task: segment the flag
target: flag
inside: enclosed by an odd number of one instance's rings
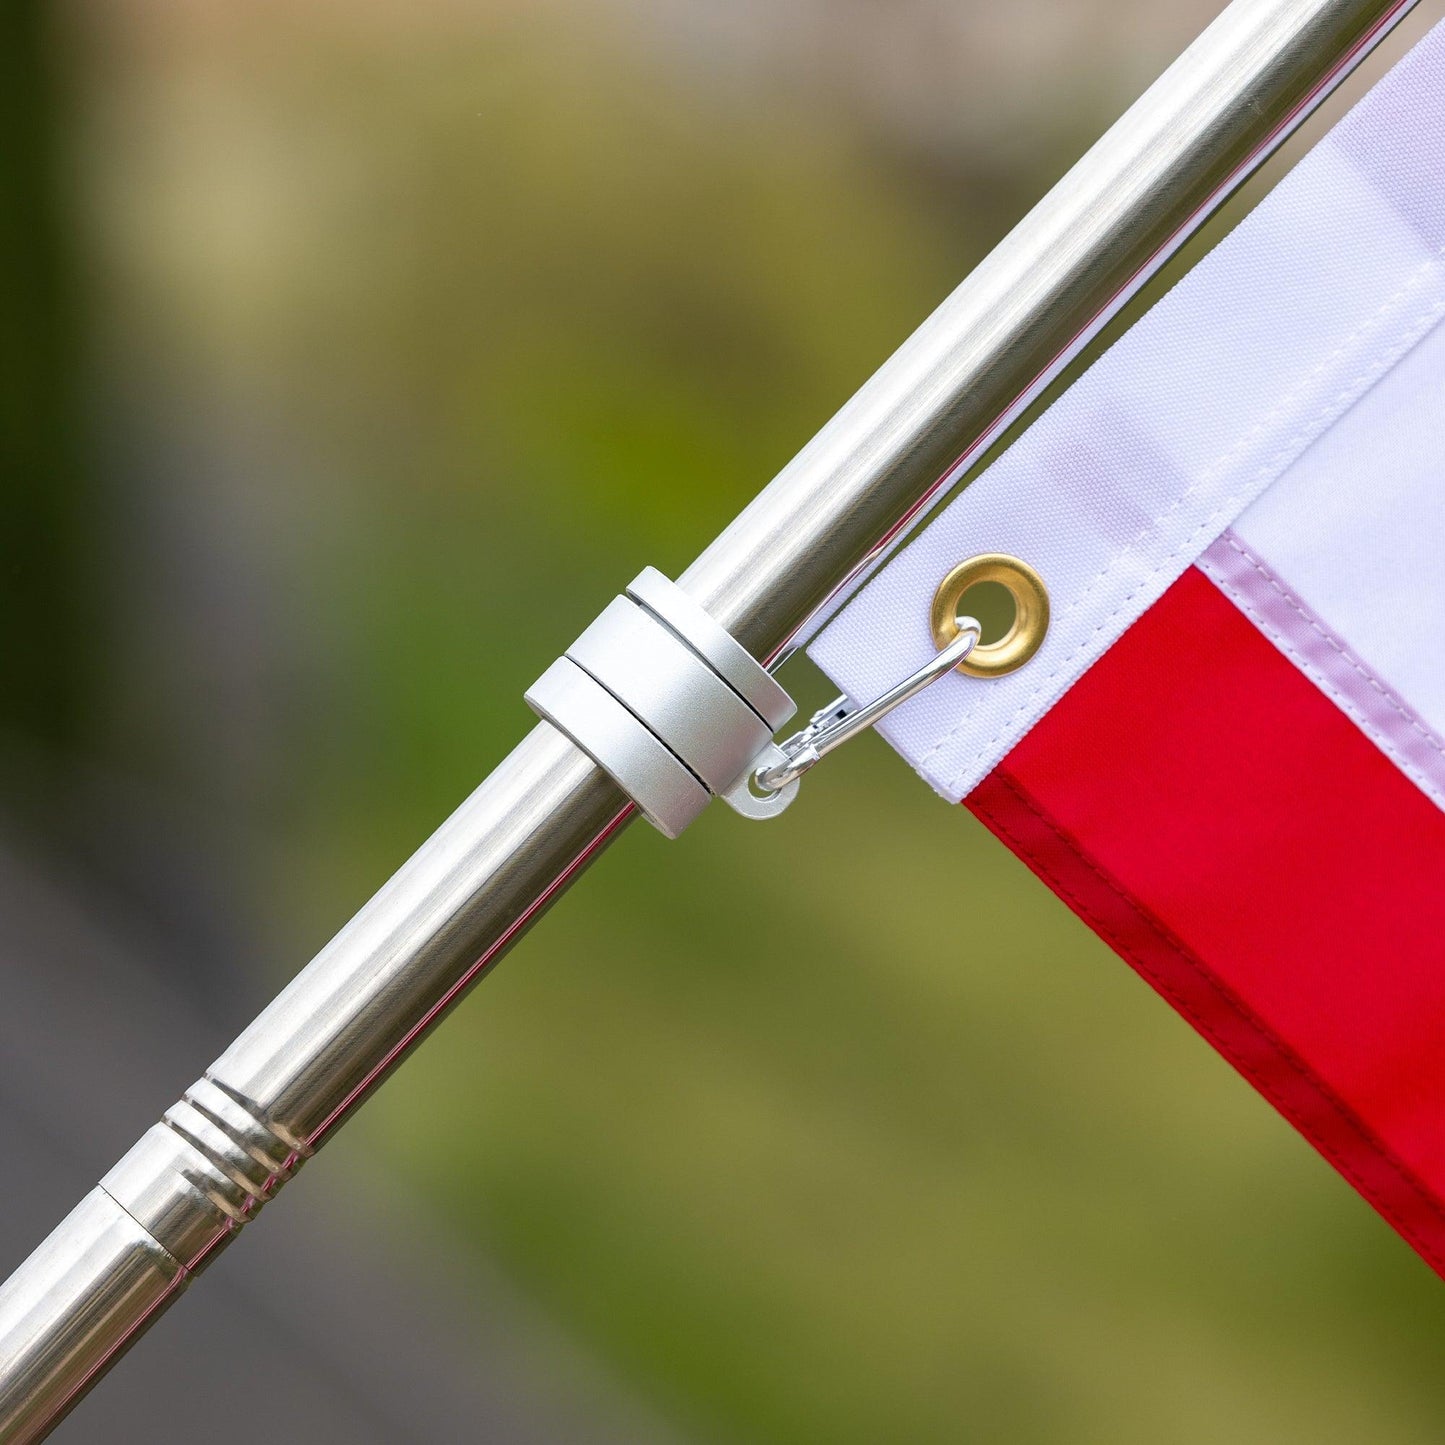
[[[871,582],[811,645],[810,654],[850,697],[866,703],[933,653],[929,606],[942,577],[970,555],[1006,552],[1035,567],[1049,589],[1052,620],[1038,655],[1005,678],[950,676],[891,715],[879,730],[942,796],[967,806],[1270,1099],[1441,1275],[1445,1275],[1445,325],[1445,25],[1432,31],[1224,240]]]

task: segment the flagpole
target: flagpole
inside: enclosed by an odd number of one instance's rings
[[[549,724],[541,723],[74,1210],[0,1290],[0,1443],[26,1445],[43,1437],[369,1093],[627,823],[633,810],[614,782]],[[1414,0],[1236,0],[683,575],[679,584],[758,658],[776,659],[807,634],[1162,263],[1414,4]]]

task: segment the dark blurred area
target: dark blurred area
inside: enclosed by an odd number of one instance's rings
[[[953,0],[12,0],[0,10],[0,1074],[0,1272],[7,1272],[524,733],[523,689],[644,563],[676,574],[1219,8],[1212,0]],[[210,1440],[912,1442],[1435,1442],[1445,1404],[1440,1286],[1348,1187],[1011,857],[872,740],[841,753],[787,818],[766,830],[708,815],[677,845],[635,827],[56,1434],[57,1441]],[[800,659],[789,678],[807,702],[824,689]],[[1424,29],[1413,21],[1370,75]]]
[[[73,270],[73,238],[66,227],[59,179],[62,163],[62,109],[48,11],[38,4],[7,6],[0,56],[0,103],[6,144],[0,154],[5,203],[0,215],[0,252],[7,284],[0,333],[0,415],[3,419],[3,566],[0,577],[0,646],[18,684],[4,689],[0,712],[7,733],[56,745],[75,744],[85,703],[84,566],[77,541],[84,528],[87,496],[76,422],[81,412]]]

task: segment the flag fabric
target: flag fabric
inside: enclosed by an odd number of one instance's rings
[[[1445,1272],[1445,325],[1445,25],[1430,33],[1241,224],[850,603],[809,650],[847,695],[866,703],[933,654],[928,605],[951,567],[977,553],[1010,552],[1036,568],[1050,590],[1053,622],[1037,656],[1004,679],[951,675],[894,713],[879,729],[940,794],[971,809],[1265,1094],[1444,1276]]]

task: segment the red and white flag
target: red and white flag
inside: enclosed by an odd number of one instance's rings
[[[810,654],[850,697],[865,703],[933,655],[928,608],[942,577],[967,556],[999,552],[1023,558],[1045,578],[1053,621],[1038,655],[1007,678],[948,677],[891,716],[880,730],[940,794],[971,809],[1261,1090],[1437,1269],[1445,1275],[1445,324],[1445,26],[1433,31],[1260,206],[948,509],[883,569],[812,645]]]

